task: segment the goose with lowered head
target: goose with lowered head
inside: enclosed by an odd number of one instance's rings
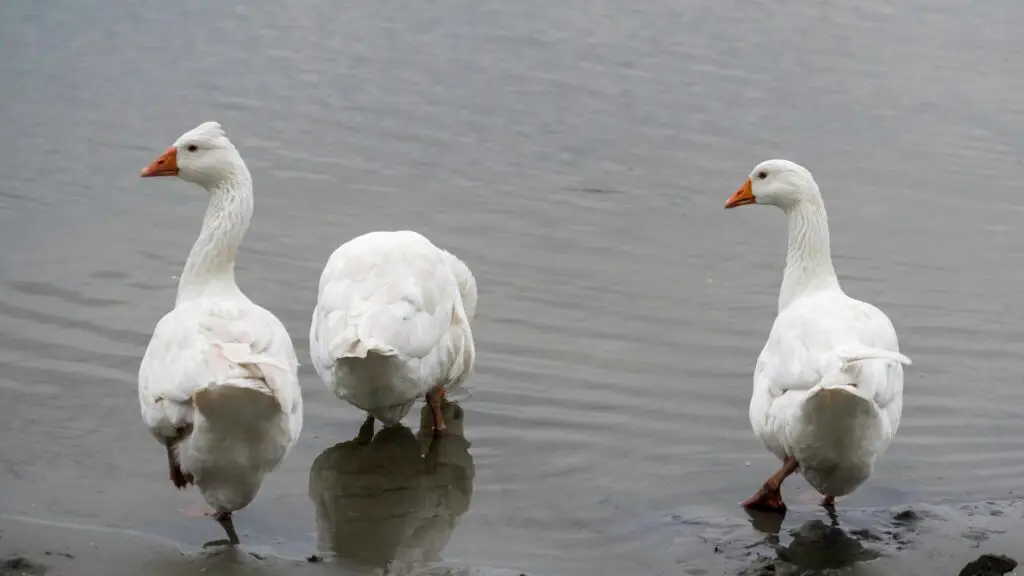
[[[768,449],[782,461],[782,465],[743,506],[753,509],[785,511],[780,484],[796,470],[824,497],[821,505],[832,508],[835,498],[851,493],[872,474],[876,458],[887,449],[900,424],[903,398],[904,365],[911,361],[899,352],[898,338],[889,318],[875,306],[849,297],[841,289],[832,263],[826,211],[817,184],[808,170],[788,160],[770,160],[757,165],[741,187],[727,200],[726,209],[755,203],[778,207],[787,215],[789,234],[787,257],[779,298],[777,317],[755,367],[749,417],[754,431]]]
[[[310,330],[310,354],[313,365],[326,386],[342,399],[367,412],[370,433],[374,417],[385,425],[396,425],[408,412],[418,398],[424,397],[432,409],[435,431],[443,433],[445,426],[441,404],[447,393],[461,386],[474,367],[475,347],[470,324],[477,307],[476,282],[466,263],[412,231],[377,231],[358,236],[335,249],[321,274],[317,303],[313,311]]]
[[[289,334],[275,315],[250,301],[235,283],[234,261],[253,214],[252,180],[245,163],[218,123],[209,121],[187,132],[140,173],[142,177],[174,176],[205,188],[210,197],[201,232],[193,246],[180,277],[174,308],[158,322],[140,367],[138,392],[144,421],[153,435],[165,448],[171,483],[180,490],[194,483],[207,503],[199,513],[215,518],[227,533],[229,545],[239,544],[231,514],[253,501],[266,475],[280,464],[297,440],[302,426],[302,398],[297,376],[297,360]]]

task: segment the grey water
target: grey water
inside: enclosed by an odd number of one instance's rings
[[[199,496],[170,487],[161,450],[140,421],[135,389],[138,365],[156,321],[172,306],[177,276],[201,223],[205,194],[178,181],[140,181],[138,171],[186,130],[205,120],[220,120],[252,169],[258,208],[238,261],[238,282],[252,299],[275,312],[290,330],[300,357],[307,423],[296,449],[235,521],[247,541],[297,556],[318,549],[318,509],[310,497],[312,464],[325,452],[356,437],[363,416],[325,390],[308,363],[308,324],[321,268],[338,244],[372,229],[415,229],[463,258],[476,274],[481,298],[474,329],[479,355],[470,398],[462,403],[465,437],[444,447],[442,472],[411,455],[414,471],[395,472],[379,454],[367,456],[371,486],[413,473],[421,497],[398,526],[428,532],[431,545],[379,544],[391,556],[554,574],[671,574],[679,558],[665,549],[660,519],[693,511],[729,518],[777,464],[750,432],[747,414],[753,364],[773,321],[786,241],[782,214],[759,206],[726,212],[721,206],[759,160],[783,156],[814,171],[829,210],[835,263],[845,290],[889,313],[909,357],[903,426],[873,478],[841,506],[866,507],[1006,497],[1024,474],[1023,334],[1024,222],[1024,38],[1018,33],[1024,5],[1013,1],[672,2],[441,0],[433,3],[289,1],[116,0],[94,4],[57,0],[0,4],[0,453],[0,513],[137,530],[194,546],[219,536],[217,525],[177,513]],[[416,410],[406,435],[384,442],[384,450],[415,454]],[[786,488],[794,497],[811,489],[796,478]]]

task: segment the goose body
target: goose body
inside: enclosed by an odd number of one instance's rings
[[[331,255],[321,275],[317,303],[311,318],[310,349],[312,364],[327,387],[340,397],[387,425],[398,424],[419,397],[426,397],[435,411],[435,428],[444,429],[439,403],[446,393],[459,387],[472,371],[475,361],[475,348],[470,323],[475,313],[477,298],[475,279],[467,266],[453,255],[437,247],[422,235],[411,231],[366,233],[342,245]]]
[[[877,458],[885,451],[899,428],[902,410],[904,366],[911,361],[899,352],[898,338],[890,319],[877,307],[850,297],[841,289],[832,264],[826,212],[816,184],[807,169],[788,161],[774,160],[761,163],[728,202],[726,208],[756,203],[772,204],[785,210],[789,223],[789,245],[777,316],[755,368],[749,416],[754,433],[784,464],[746,504],[749,508],[785,509],[780,490],[783,479],[796,470],[824,497],[823,505],[832,506],[835,498],[849,494],[871,476]]]
[[[799,464],[801,473],[819,493],[835,498],[849,494],[871,475],[876,457],[885,451],[899,426],[902,408],[903,374],[895,332],[887,317],[872,305],[852,299],[844,294],[828,292],[800,299],[778,316],[755,368],[754,388],[749,409],[750,422],[755,433],[770,451],[782,460],[792,455]],[[876,344],[869,348],[864,342]]]
[[[178,489],[194,484],[200,491],[208,507],[205,512],[223,524],[231,544],[238,544],[230,514],[246,506],[255,498],[266,475],[280,464],[297,440],[302,426],[302,398],[297,376],[297,360],[290,337],[281,322],[272,313],[248,300],[234,281],[234,259],[249,223],[253,207],[251,176],[237,152],[217,123],[208,122],[183,135],[170,149],[142,172],[144,177],[175,175],[206,187],[211,198],[202,229],[181,275],[175,307],[158,322],[140,366],[138,392],[143,419],[153,436],[166,448],[170,478]]]

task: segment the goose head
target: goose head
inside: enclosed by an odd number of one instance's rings
[[[725,205],[726,209],[752,204],[772,205],[787,211],[798,204],[805,202],[820,202],[821,198],[819,190],[810,172],[805,168],[791,161],[775,159],[765,161],[757,165],[740,188],[730,197]]]
[[[173,176],[209,189],[219,183],[234,177],[245,167],[237,150],[227,137],[220,124],[216,122],[205,122],[180,136],[171,147],[142,170],[140,176],[144,178],[152,177]]]

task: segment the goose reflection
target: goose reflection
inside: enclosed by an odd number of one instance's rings
[[[424,564],[438,561],[461,517],[469,509],[475,472],[468,441],[463,437],[463,411],[456,403],[446,403],[442,409],[450,430],[443,436],[434,436],[432,414],[425,407],[421,412],[420,430],[416,434],[404,426],[385,427],[374,436],[372,426],[364,425],[355,439],[332,446],[318,456],[310,470],[309,494],[316,507],[318,547],[356,565],[390,574],[407,574]]]
[[[880,554],[877,550],[864,544],[882,540],[868,530],[845,530],[840,527],[839,518],[833,510],[828,513],[828,524],[817,518],[809,519],[788,533],[791,539],[787,545],[783,543],[780,536],[782,519],[785,515],[748,511],[752,526],[765,535],[765,541],[776,553],[776,559],[760,560],[747,573],[794,573],[816,573],[827,570],[846,569],[878,558]],[[767,571],[758,571],[767,566],[772,567]]]

